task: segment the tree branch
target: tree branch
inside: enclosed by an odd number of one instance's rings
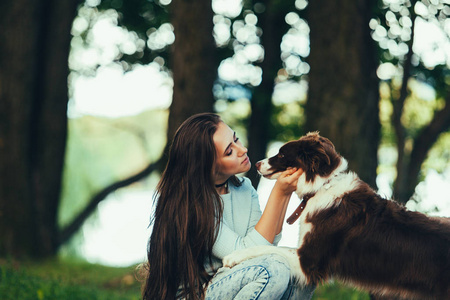
[[[411,187],[414,188],[417,183],[417,179],[422,163],[424,162],[429,151],[438,138],[440,134],[450,128],[450,95],[447,95],[445,105],[443,109],[435,113],[434,117],[428,126],[425,127],[417,137],[414,142],[414,146],[411,155],[410,163],[407,174],[408,174],[408,178],[407,182],[415,186]]]
[[[162,160],[162,157],[156,161],[150,164],[144,169],[138,173],[127,178],[113,183],[102,190],[92,197],[87,206],[78,215],[72,222],[60,231],[58,243],[60,246],[67,242],[81,227],[86,220],[95,210],[100,202],[105,199],[108,195],[118,189],[129,185],[135,182],[144,178],[150,174],[155,170],[157,170]]]
[[[408,52],[404,61],[403,64],[402,84],[400,90],[400,94],[397,100],[393,105],[394,106],[393,119],[394,125],[401,135],[404,137],[404,132],[404,128],[401,123],[401,118],[405,102],[408,95],[407,85],[410,77],[411,72],[412,58],[414,53],[413,50],[413,45],[415,37],[415,23],[417,16],[414,11],[414,5],[416,1],[413,1],[409,10],[411,15],[412,26],[411,31],[411,38],[407,44],[408,46]],[[400,133],[401,130],[403,133]]]
[[[393,196],[399,201],[403,203],[404,200],[402,194],[403,187],[405,186],[405,178],[407,177],[406,170],[407,161],[405,161],[405,149],[406,131],[401,121],[401,119],[405,102],[408,95],[408,91],[407,86],[411,73],[412,58],[414,53],[413,50],[413,46],[415,35],[415,23],[417,16],[414,10],[415,1],[413,1],[409,9],[412,21],[411,38],[407,44],[409,49],[403,64],[403,73],[402,84],[400,90],[400,94],[397,100],[393,101],[393,110],[392,121],[397,141],[397,150],[398,154],[396,167],[397,173],[393,189]]]

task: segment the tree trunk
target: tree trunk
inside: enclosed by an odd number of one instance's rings
[[[308,21],[310,28],[310,41],[311,53],[309,57],[310,71],[308,100],[305,108],[306,118],[306,130],[311,131],[320,131],[321,135],[329,138],[334,144],[339,152],[349,161],[349,168],[358,173],[360,177],[376,189],[377,148],[378,150],[380,128],[378,104],[379,100],[378,81],[376,74],[377,63],[375,45],[370,35],[370,29],[368,24],[372,14],[372,7],[377,1],[352,0],[334,1],[316,0],[309,2],[308,11]]]
[[[206,112],[213,112],[214,98],[212,90],[214,82],[217,76],[217,64],[215,59],[216,49],[215,42],[212,34],[213,30],[213,13],[211,5],[211,1],[205,0],[178,0],[172,2],[170,9],[171,17],[171,21],[174,27],[175,41],[171,49],[171,67],[173,74],[174,83],[172,104],[170,108],[168,130],[168,142],[172,139],[176,130],[183,121],[195,113]]]
[[[407,44],[409,49],[404,61],[403,62],[403,76],[399,96],[395,100],[394,93],[391,92],[391,100],[393,107],[393,111],[391,119],[391,122],[393,126],[396,138],[397,154],[397,159],[396,166],[397,176],[394,183],[393,190],[393,198],[399,200],[399,202],[404,203],[408,200],[412,193],[409,195],[408,199],[405,199],[410,191],[406,191],[407,183],[409,159],[410,159],[410,153],[405,146],[407,135],[407,130],[403,125],[401,120],[402,118],[405,102],[408,96],[408,83],[411,76],[412,58],[414,53],[412,45],[413,45],[415,37],[415,27],[417,15],[414,11],[415,2],[414,4],[414,0],[412,4],[409,8],[412,23],[411,32],[411,37]],[[417,180],[414,180],[413,193]]]
[[[284,19],[286,11],[289,7],[285,4],[270,0],[262,1],[266,7],[264,13],[259,16],[259,25],[263,31],[261,39],[264,50],[264,60],[260,65],[263,70],[262,79],[261,83],[254,91],[251,102],[251,115],[248,128],[248,142],[249,156],[252,160],[253,164],[260,160],[265,158],[269,139],[269,134],[270,120],[273,106],[272,101],[272,97],[274,89],[274,81],[281,66],[281,53],[280,46],[283,36],[287,31],[288,26]],[[246,175],[252,182],[253,186],[257,187],[260,178],[257,174],[257,169],[253,166]]]
[[[3,1],[0,7],[0,38],[2,42],[0,61],[0,220],[0,255],[45,257],[55,254],[58,246],[57,231],[57,214],[66,141],[68,56],[71,38],[70,31],[78,0],[64,1],[41,1],[33,2],[18,0],[16,1]]]

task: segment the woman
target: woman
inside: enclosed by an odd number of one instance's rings
[[[289,267],[283,258],[274,255],[258,257],[244,262],[232,268],[221,268],[221,258],[237,249],[260,245],[276,245],[281,238],[280,234],[290,196],[294,190],[302,170],[288,170],[279,177],[269,197],[265,210],[261,215],[257,193],[247,178],[237,179],[236,174],[247,172],[251,166],[246,149],[241,143],[235,133],[215,114],[206,113],[192,116],[183,123],[175,134],[169,155],[168,163],[157,188],[156,205],[152,234],[148,246],[148,263],[149,271],[143,292],[143,299],[174,299],[178,298],[197,299],[286,299],[290,297],[309,299],[313,289],[301,290],[289,282]]]

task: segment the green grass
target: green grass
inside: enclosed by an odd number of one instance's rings
[[[330,284],[318,286],[316,290],[312,299],[313,300],[370,300],[369,294],[364,292],[359,291],[352,288],[346,287],[339,283],[328,283]]]
[[[91,299],[108,300],[131,300],[140,299],[140,283],[135,278],[135,267],[123,268],[113,268],[81,262],[72,262],[52,260],[39,263],[30,262],[20,263],[15,262],[11,263],[0,262],[0,299],[5,300],[15,300],[20,299],[29,300],[45,300],[49,299],[68,300],[87,300]]]
[[[140,299],[140,283],[136,278],[136,267],[119,268],[109,267],[82,262],[76,262],[56,259],[42,262],[10,262],[0,261],[0,300],[7,300],[91,300],[135,300]],[[337,283],[332,283],[327,285],[319,286],[314,293],[313,300],[370,300],[369,295],[341,285]]]

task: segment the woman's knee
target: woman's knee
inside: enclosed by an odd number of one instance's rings
[[[277,286],[281,289],[286,289],[290,281],[290,269],[288,264],[285,258],[279,255],[275,254],[268,254],[270,255],[265,255],[255,259],[254,264],[257,265],[265,271],[261,272],[261,276],[266,276],[270,278],[270,283]]]
[[[290,277],[290,270],[287,261],[281,256],[275,254],[271,254],[253,258],[243,262],[230,269],[226,268],[218,272],[208,287],[206,299],[279,299],[289,287]]]

